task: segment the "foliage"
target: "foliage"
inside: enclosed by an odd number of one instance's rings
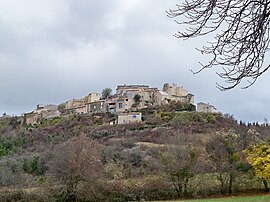
[[[111,96],[112,90],[111,88],[105,88],[104,90],[103,88],[101,95],[102,95],[102,99],[107,99]]]
[[[18,136],[13,139],[12,138],[4,139],[0,138],[0,157],[3,156],[4,156],[10,153],[11,152],[15,151],[17,148],[18,147],[23,146],[21,145],[25,144],[25,138],[22,136]]]
[[[161,111],[160,116],[163,122],[168,122],[173,119],[173,117],[176,115],[172,112],[162,112]]]
[[[49,171],[48,175],[56,182],[59,184],[58,189],[55,190],[55,197],[62,200],[67,201],[75,201],[82,200],[85,196],[85,195],[89,196],[91,192],[95,197],[96,193],[95,190],[102,175],[102,165],[100,159],[101,159],[98,147],[96,143],[88,138],[84,135],[81,135],[59,146],[55,152],[55,155],[49,166]]]
[[[66,104],[64,103],[62,103],[57,106],[57,107],[59,111],[62,111],[66,109]]]
[[[141,100],[141,96],[139,94],[135,94],[133,100],[134,98],[135,104],[137,104],[138,105]]]
[[[196,108],[193,104],[189,103],[182,103],[178,102],[174,104],[174,107],[175,111],[195,111],[196,109]],[[173,102],[169,103],[172,104],[172,103]]]
[[[234,132],[234,131],[230,130],[227,132],[223,132],[219,134],[208,142],[206,146],[206,150],[209,156],[208,156],[211,163],[211,164],[213,171],[218,173],[217,177],[221,184],[221,193],[227,192],[231,194],[232,193],[233,183],[235,179],[236,174],[238,170],[237,169],[241,163],[237,145],[239,136]]]
[[[174,20],[185,29],[175,34],[175,37],[180,38],[187,39],[206,35],[211,36],[215,36],[213,40],[199,50],[202,54],[211,55],[212,59],[207,64],[202,64],[202,68],[198,71],[193,73],[197,73],[204,69],[219,66],[223,67],[223,72],[217,74],[227,83],[227,86],[221,85],[217,86],[222,90],[231,89],[240,84],[243,79],[247,79],[246,88],[253,84],[259,76],[269,69],[269,64],[264,65],[264,61],[265,55],[269,48],[269,32],[270,12],[269,1],[254,1],[222,0],[188,0],[178,5],[176,9],[172,9],[166,12],[170,18],[177,18],[180,20]]]
[[[192,112],[179,112],[178,114],[177,112],[171,121],[172,125],[177,126],[192,124],[197,123],[215,123],[216,119],[214,114],[210,113],[206,113]]]
[[[37,127],[41,127],[52,126],[57,125],[62,123],[63,119],[63,117],[62,117],[58,116],[60,117],[56,117],[49,119],[45,119],[45,118],[41,120]]]
[[[99,130],[101,131],[96,131],[96,132],[92,134],[92,138],[94,139],[98,139],[110,136],[110,132],[106,130]]]
[[[234,192],[245,192],[256,189],[261,189],[262,183],[260,179],[254,175],[250,166],[244,161],[241,151],[243,147],[237,134],[249,134],[251,129],[260,135],[260,140],[266,140],[269,136],[270,126],[240,126],[235,122],[216,114],[191,112],[167,112],[161,110],[144,114],[148,122],[153,116],[158,117],[155,127],[146,123],[131,125],[98,125],[99,120],[110,119],[109,115],[80,115],[65,117],[61,120],[49,120],[43,123],[43,127],[37,127],[27,131],[21,126],[13,128],[9,123],[11,119],[7,117],[0,119],[0,144],[6,153],[0,160],[0,200],[3,195],[5,187],[18,191],[23,187],[28,190],[20,195],[20,201],[30,189],[34,196],[37,193],[44,201],[64,201],[68,200],[87,201],[107,201],[150,200],[148,201],[171,199],[191,197],[206,197],[213,194],[219,194],[222,181],[224,185],[224,193],[228,193],[231,174]],[[234,127],[236,132],[223,129],[229,127]],[[246,148],[253,142],[248,140],[246,144]],[[16,194],[9,196],[16,198]],[[41,197],[40,193],[45,193]],[[48,197],[53,195],[53,199]]]
[[[184,111],[196,111],[196,109],[195,105],[194,105],[190,103],[185,103],[178,101],[170,100],[168,104],[164,104],[164,105],[158,107],[159,109],[160,110],[165,112]]]
[[[259,144],[251,145],[247,150],[246,148],[245,153],[247,156],[247,160],[251,165],[254,170],[256,175],[263,180],[264,184],[266,189],[268,189],[268,183],[270,179],[270,144],[268,143],[257,143]]]
[[[182,139],[180,134],[176,139],[173,140],[174,144],[170,146],[168,146],[167,151],[160,154],[160,158],[163,165],[164,171],[169,177],[172,183],[175,190],[179,196],[183,195],[187,196],[188,194],[188,183],[192,177],[194,177],[195,173],[195,169],[197,164],[198,156],[198,152],[195,148],[194,146],[185,144]]]

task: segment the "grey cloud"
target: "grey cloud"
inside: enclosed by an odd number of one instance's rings
[[[108,87],[115,88],[117,84],[147,84],[161,88],[164,82],[176,83],[183,86],[195,95],[196,102],[202,101],[211,103],[218,107],[221,111],[230,113],[243,120],[260,120],[268,116],[270,111],[266,107],[270,97],[264,91],[269,84],[266,76],[253,87],[244,91],[238,88],[228,92],[221,92],[214,86],[219,79],[213,70],[207,70],[198,75],[192,75],[189,69],[199,69],[198,62],[208,60],[193,49],[202,45],[205,40],[199,39],[184,41],[178,40],[171,36],[180,28],[174,22],[166,17],[165,10],[174,7],[176,0],[165,1],[159,0],[132,0],[128,1],[120,0],[111,1],[89,0],[49,0],[45,1],[37,0],[19,1],[21,0],[8,1],[0,0],[0,113],[18,114],[31,110],[39,103],[59,103],[69,99],[83,96],[91,92],[101,92],[102,88]]]

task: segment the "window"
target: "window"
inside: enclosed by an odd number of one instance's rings
[[[119,106],[119,109],[123,108],[123,103],[119,103],[118,108]]]

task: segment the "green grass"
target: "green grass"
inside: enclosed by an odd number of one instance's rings
[[[206,199],[184,200],[176,200],[172,202],[270,202],[270,195],[268,194],[269,195],[255,196],[246,196],[242,197],[238,196],[233,197],[219,198]]]

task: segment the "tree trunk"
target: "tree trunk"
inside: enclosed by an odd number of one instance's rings
[[[189,179],[187,177],[184,181],[184,195],[187,196],[188,195],[187,186]]]
[[[180,181],[178,176],[177,175],[176,180],[175,182],[174,177],[175,176],[171,175],[171,179],[173,183],[173,186],[179,198],[181,195],[181,193],[182,189]]]
[[[220,188],[221,194],[224,194],[224,187],[225,183],[221,172],[219,175],[218,181],[219,180],[221,183],[221,190]]]
[[[229,176],[229,190],[228,188],[229,194],[232,194],[232,190],[233,180],[234,177],[233,174],[230,173]]]
[[[266,180],[263,180],[263,182],[265,189],[266,192],[269,192],[269,189],[268,184]]]

